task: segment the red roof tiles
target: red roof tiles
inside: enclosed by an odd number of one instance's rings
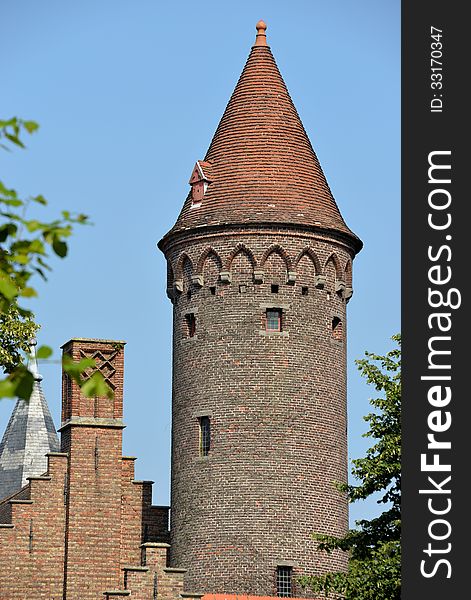
[[[267,45],[254,45],[243,71],[216,131],[204,161],[210,163],[211,181],[199,207],[191,209],[191,195],[187,197],[177,221],[170,234],[207,225],[230,224],[287,223],[338,231],[347,235],[359,251],[362,244],[346,225],[337,206],[316,156],[270,50]]]

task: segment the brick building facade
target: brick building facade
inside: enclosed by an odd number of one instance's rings
[[[62,348],[75,359],[91,356],[114,392],[114,399],[83,397],[75,383],[63,375],[61,449],[47,454],[47,471],[28,478],[27,485],[0,503],[0,600],[32,598],[79,600],[125,596],[144,600],[224,595],[309,596],[295,583],[298,575],[346,568],[346,555],[317,553],[312,531],[342,536],[348,525],[347,500],[333,484],[347,480],[346,363],[346,305],[352,294],[352,261],[362,244],[344,222],[266,41],[266,24],[258,22],[256,42],[204,159],[197,161],[190,179],[191,190],[174,227],[159,243],[168,263],[167,293],[173,304],[173,357],[171,527],[168,531],[168,507],[151,506],[151,482],[134,481],[132,457],[122,457],[123,342],[73,339]]]
[[[159,597],[176,598],[183,592],[183,570],[168,567],[168,507],[152,506],[152,482],[134,480],[134,457],[122,456],[122,429],[124,344],[114,341],[73,339],[63,347],[64,352],[78,360],[84,357],[93,357],[114,393],[114,399],[82,397],[79,387],[64,374],[63,379],[63,402],[60,452],[50,452],[47,456],[47,470],[41,475],[28,477],[28,484],[16,493],[0,502],[0,600],[48,599],[92,600],[125,596],[147,600]]]

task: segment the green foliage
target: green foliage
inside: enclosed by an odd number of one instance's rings
[[[10,373],[15,368],[22,362],[22,356],[30,350],[29,341],[34,338],[39,327],[30,316],[25,316],[21,315],[16,304],[12,303],[9,307],[7,312],[0,312],[0,364],[6,373]]]
[[[33,313],[23,304],[24,300],[38,296],[34,286],[34,276],[47,280],[46,274],[50,271],[49,254],[64,258],[68,252],[67,239],[71,236],[75,224],[86,224],[89,220],[84,214],[73,215],[67,211],[62,211],[61,216],[53,221],[45,221],[26,217],[33,206],[43,207],[47,205],[46,199],[41,195],[33,196],[26,199],[20,198],[16,190],[10,188],[0,179],[0,366],[7,375],[0,383],[0,397],[20,397],[28,400],[32,390],[33,380],[29,372],[22,363],[23,353],[28,352],[30,341],[39,327],[35,322]],[[26,148],[21,138],[23,134],[33,134],[38,128],[38,124],[33,121],[25,121],[15,117],[8,120],[0,120],[0,147],[8,151],[13,147]],[[96,372],[88,381],[79,378],[83,393],[89,395],[109,395],[110,391],[100,373]],[[43,359],[47,358],[53,353],[49,347],[42,347],[38,353],[38,358]],[[64,368],[74,370],[68,362]]]
[[[45,222],[35,219],[27,219],[25,215],[32,204],[46,205],[47,201],[40,195],[21,200],[16,190],[8,188],[1,180],[0,182],[0,215],[4,221],[0,223],[0,310],[4,313],[8,311],[11,305],[15,304],[21,316],[31,315],[30,311],[18,304],[19,299],[36,296],[37,292],[31,285],[31,279],[34,274],[46,279],[46,273],[51,270],[48,261],[48,253],[51,249],[60,259],[67,255],[68,248],[66,240],[71,234],[75,223],[87,223],[87,217],[83,215],[72,216],[69,212],[63,211],[61,217],[50,222]],[[23,148],[25,147],[19,136],[23,132],[31,133],[39,127],[36,123],[13,118],[7,121],[0,121],[0,138]],[[1,143],[2,148],[9,148],[5,143]]]
[[[368,553],[368,557],[363,559],[350,559],[347,573],[337,572],[315,577],[307,577],[303,578],[312,591],[316,593],[322,592],[326,597],[341,598],[347,600],[400,600],[400,585],[401,567],[400,544],[396,541],[382,543]]]
[[[364,417],[370,428],[364,436],[376,440],[363,458],[353,460],[353,474],[360,483],[356,485],[338,486],[346,492],[351,502],[368,498],[371,494],[380,493],[378,503],[387,503],[390,507],[375,519],[356,521],[357,529],[352,529],[342,538],[315,534],[319,549],[328,552],[338,549],[349,552],[348,572],[329,573],[321,576],[308,576],[301,578],[301,584],[309,587],[315,592],[322,592],[347,600],[400,600],[400,530],[401,526],[400,515],[401,480],[400,466],[401,456],[401,425],[400,418],[401,396],[401,338],[399,334],[392,337],[398,347],[383,356],[366,352],[366,358],[356,361],[360,372],[381,396],[369,401],[375,410]]]
[[[30,398],[32,392],[34,381],[33,375],[31,373],[23,364],[19,364],[8,376],[8,377],[0,381],[0,398],[5,397],[13,398],[18,397],[26,400]]]

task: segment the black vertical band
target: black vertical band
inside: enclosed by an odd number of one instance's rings
[[[421,0],[402,3],[402,307],[403,351],[403,545],[403,598],[407,600],[467,597],[468,582],[469,496],[471,445],[471,396],[468,375],[471,370],[469,346],[471,327],[468,319],[471,254],[469,250],[471,197],[468,180],[471,167],[468,163],[470,110],[466,90],[469,86],[469,29],[463,3]]]

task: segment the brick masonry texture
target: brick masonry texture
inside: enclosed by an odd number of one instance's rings
[[[183,590],[183,572],[167,568],[168,534],[168,507],[151,506],[152,482],[134,480],[134,458],[121,456],[124,352],[123,343],[103,340],[72,340],[62,348],[75,359],[93,355],[100,370],[114,390],[115,398],[84,398],[76,385],[63,375],[63,421],[61,429],[61,451],[47,454],[47,469],[41,477],[30,477],[26,486],[0,503],[0,600],[23,600],[27,598],[54,600],[91,600],[129,596],[138,600],[152,600],[157,586],[165,598],[179,598]]]
[[[276,596],[275,573],[277,564],[293,565],[293,576],[346,568],[346,555],[318,553],[310,534],[314,532],[344,535],[348,526],[347,499],[333,485],[347,480],[346,392],[346,339],[336,339],[331,328],[334,317],[341,320],[345,332],[347,296],[351,294],[351,263],[355,250],[334,238],[299,232],[296,228],[253,228],[210,234],[189,232],[164,248],[170,265],[168,287],[174,305],[173,362],[171,563],[188,569],[185,587],[195,591]],[[211,416],[211,449],[208,457],[200,457],[198,416]],[[267,333],[263,324],[266,307],[282,308],[282,332]],[[196,315],[196,335],[188,338],[183,319],[189,311]],[[294,595],[307,594],[295,586]],[[272,293],[272,285],[278,285],[278,293]]]

